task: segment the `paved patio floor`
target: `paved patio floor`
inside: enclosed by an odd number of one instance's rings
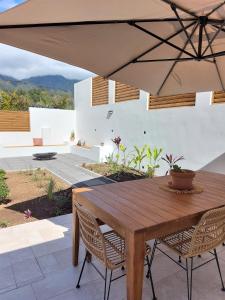
[[[72,267],[71,230],[72,218],[70,214],[62,216],[28,223],[7,228],[0,230],[0,300],[103,300],[103,281],[91,265],[86,265],[80,289],[75,289],[75,283],[78,277],[85,251],[82,245],[80,251],[80,261],[78,267]],[[37,161],[29,157],[0,159],[0,168],[7,170],[16,170],[38,168],[47,168],[70,183],[77,186],[105,184],[108,180],[83,169],[79,166],[88,160],[72,154],[58,155],[56,160],[42,161]],[[162,254],[157,253],[153,263],[153,276],[158,300],[187,300],[186,283],[186,276],[184,271]],[[193,289],[193,300],[220,300],[225,299],[225,294],[221,288],[215,261],[194,272]],[[112,284],[110,300],[126,300],[125,276]],[[151,289],[148,280],[144,278],[143,300],[152,299]],[[219,255],[222,270],[225,276],[225,247],[220,246]],[[201,258],[196,258],[195,263],[203,261],[208,257],[207,253]]]
[[[72,154],[57,154],[56,159],[46,160],[36,160],[31,157],[26,157],[4,158],[0,158],[0,168],[8,171],[19,170],[27,170],[35,168],[47,168],[52,172],[59,176],[71,184],[78,186],[83,185],[91,186],[94,185],[98,185],[107,183],[112,182],[105,178],[95,174],[81,167],[82,163],[92,162],[91,160]]]
[[[84,256],[84,248],[81,246],[80,261],[78,267],[74,268],[71,262],[71,214],[58,217],[19,225],[0,230],[0,300],[45,300],[49,299],[60,300],[103,300],[103,281],[90,264],[86,266],[81,284],[81,288],[77,291],[75,284],[81,267],[81,263]],[[163,255],[158,253],[153,263],[153,274],[157,296],[159,300],[187,300],[186,289],[185,273],[175,264]],[[214,261],[204,267],[195,271],[194,276],[194,281],[193,300],[220,300],[225,299],[225,294],[220,289],[220,284],[215,263]],[[126,300],[125,277],[113,282],[110,297],[111,300]],[[151,289],[148,281],[145,277],[144,282],[144,292],[143,299],[148,300],[152,298]],[[220,247],[220,259],[222,269],[225,275],[225,247]],[[206,255],[201,258],[196,258],[195,263],[205,259]]]

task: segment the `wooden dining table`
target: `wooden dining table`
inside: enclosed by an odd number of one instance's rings
[[[196,224],[204,212],[225,205],[225,175],[200,171],[196,173],[194,181],[195,186],[202,188],[202,193],[184,194],[171,192],[164,189],[168,184],[169,176],[158,177],[118,183],[115,183],[87,188],[78,188],[73,190],[73,202],[77,202],[84,206],[100,220],[115,230],[125,238],[126,244],[127,299],[128,300],[142,300],[142,294],[143,279],[144,267],[145,241],[146,241],[190,227]],[[79,222],[75,207],[73,206],[73,263],[76,267],[78,263],[79,247]]]

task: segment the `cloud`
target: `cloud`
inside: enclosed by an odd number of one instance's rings
[[[0,0],[0,10],[1,12],[11,8],[25,1],[23,0]]]
[[[22,50],[6,45],[0,44],[0,74],[2,74],[14,77],[20,79],[28,78],[32,76],[47,75],[61,75],[68,78],[81,80],[89,77],[94,75],[93,74],[83,69],[76,67],[51,59],[26,51]],[[0,13],[15,6],[25,1],[26,0],[0,0]]]
[[[51,59],[26,51],[2,44],[0,44],[0,73],[6,75],[14,77],[20,79],[28,78],[32,76],[47,75],[61,75],[68,78],[82,80],[89,77],[94,75],[92,73],[86,70],[63,63],[55,60]]]

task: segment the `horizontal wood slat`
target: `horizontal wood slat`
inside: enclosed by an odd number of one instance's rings
[[[29,112],[19,111],[2,111],[4,110],[0,111],[0,131],[3,132],[17,132],[21,131],[23,132],[30,131],[30,116]]]
[[[108,104],[108,80],[105,79],[99,76],[92,78],[92,106],[100,105],[104,104]]]
[[[212,103],[216,104],[219,103],[225,103],[225,92],[223,91],[215,91],[212,96]]]
[[[120,102],[132,100],[139,100],[139,96],[140,92],[139,89],[136,88],[119,82],[116,82],[115,95],[115,102]]]
[[[195,104],[195,93],[188,93],[186,94],[182,94],[167,96],[149,96],[149,109],[172,108],[176,107],[189,106],[194,106]]]

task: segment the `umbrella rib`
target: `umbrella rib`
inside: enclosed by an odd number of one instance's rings
[[[202,56],[204,55],[212,44],[215,39],[220,32],[223,28],[223,27],[225,24],[225,19],[218,29],[214,35],[211,39],[212,40],[208,40],[208,44],[203,53],[202,52]]]
[[[161,37],[146,29],[140,26],[133,22],[130,22],[132,23],[128,23],[132,26],[138,29],[155,38],[172,47],[176,49],[177,50],[181,51],[187,55],[193,58],[197,58],[194,55],[184,50],[178,46],[168,41],[168,39],[164,39]]]
[[[118,24],[126,24],[131,21],[143,23],[160,22],[175,22],[179,21],[175,18],[166,18],[162,19],[156,18],[154,19],[136,19],[116,20],[109,20],[89,21],[81,21],[61,22],[42,23],[16,24],[0,25],[0,29],[14,29],[33,28],[52,27],[69,26],[90,25],[97,25]],[[183,18],[182,21],[194,21],[197,19],[195,18]]]
[[[221,28],[216,25],[209,23],[211,25],[215,28],[220,29],[218,28]],[[222,28],[221,31],[225,32],[225,29]],[[223,21],[224,23],[224,20]]]
[[[214,58],[222,56],[225,56],[225,51],[221,51],[219,52],[218,52],[211,54],[203,56],[202,59]]]
[[[189,35],[187,31],[184,27],[184,25],[180,17],[180,16],[177,11],[176,6],[177,5],[171,5],[171,8],[174,12],[180,24],[183,29],[185,34],[189,41],[197,57],[197,52],[190,37],[189,36]]]
[[[169,71],[163,81],[160,87],[157,92],[157,96],[159,94],[169,77],[177,63],[177,61],[175,61],[172,65]],[[192,31],[189,38],[193,38],[192,37],[196,30],[198,26],[198,22],[197,22],[192,30]],[[183,47],[185,49],[189,41],[189,40],[188,38]],[[181,51],[177,57],[179,60],[181,56],[182,56],[183,52]]]
[[[213,57],[213,61],[215,65],[218,76],[223,90],[225,90],[224,87],[221,75],[218,67],[217,62],[215,58],[216,57]],[[204,30],[208,41],[208,43],[210,39],[209,38],[208,32],[207,31],[205,27],[204,26]],[[214,55],[214,52],[211,44],[209,46],[210,48],[210,52],[211,50],[212,55]]]
[[[213,10],[209,12],[206,16],[208,17],[217,10],[225,4],[225,1],[224,1],[221,3],[213,9],[211,9]]]
[[[140,58],[149,53],[155,49],[159,47],[164,43],[162,41],[141,53],[137,56],[130,60],[126,63],[122,65],[110,73],[105,76],[105,78],[107,78],[113,75],[121,70],[125,68],[132,63],[136,62],[136,60]],[[178,35],[182,32],[183,32],[183,29],[179,29],[179,30],[168,37],[167,36],[167,40],[169,40]],[[185,25],[185,29],[187,29],[196,23],[194,22],[191,23],[186,26]]]
[[[141,63],[156,62],[160,62],[173,61],[178,62],[182,61],[186,61],[195,60],[195,58],[166,58],[162,59],[156,59],[142,60],[138,60],[134,63]]]
[[[195,13],[190,11],[179,5],[174,3],[175,2],[173,2],[169,0],[160,0],[163,2],[169,5],[176,5],[177,8],[182,11],[194,17],[198,18],[198,17]]]

